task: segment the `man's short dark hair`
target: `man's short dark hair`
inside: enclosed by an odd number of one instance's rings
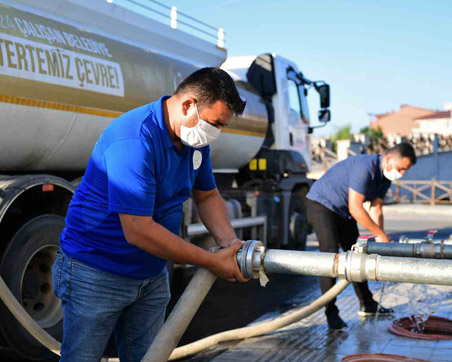
[[[238,115],[242,114],[246,104],[240,97],[234,82],[230,75],[220,68],[211,67],[207,67],[194,72],[185,79],[176,89],[175,94],[180,94],[190,92],[194,94],[200,107],[207,107],[218,101],[224,101],[229,108],[236,114]]]
[[[385,151],[384,155],[390,155],[388,154],[394,155],[400,158],[409,158],[412,165],[416,164],[417,159],[414,148],[413,148],[411,144],[407,142],[403,142]]]

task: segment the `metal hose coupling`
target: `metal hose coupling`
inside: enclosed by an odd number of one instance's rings
[[[237,253],[237,262],[241,271],[242,275],[246,278],[251,279],[258,279],[262,273],[264,256],[265,256],[265,248],[261,242],[257,240],[247,240],[243,246]]]
[[[348,251],[348,252],[339,254],[337,269],[337,277],[352,282],[362,282],[366,280],[370,280],[374,281],[378,280],[377,273],[377,265],[379,256],[374,254],[369,255],[353,251]]]

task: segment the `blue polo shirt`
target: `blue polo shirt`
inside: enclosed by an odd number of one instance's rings
[[[370,201],[378,198],[384,199],[386,193],[391,185],[391,181],[384,177],[381,165],[381,155],[357,155],[346,159],[336,164],[330,169],[317,181],[313,185],[307,195],[308,199],[315,201],[323,205],[343,218],[351,218],[349,211],[348,204],[349,188],[350,188],[366,197],[366,201]]]
[[[171,141],[164,119],[162,102],[167,96],[157,101],[129,111],[112,122],[101,135],[94,148],[84,176],[70,203],[66,219],[66,227],[59,238],[63,253],[94,268],[114,274],[139,279],[145,279],[162,273],[167,261],[150,254],[128,243],[124,236],[118,213],[146,216],[151,216],[157,222],[175,234],[179,234],[182,218],[183,202],[188,199],[193,188],[203,191],[211,190],[216,187],[212,171],[208,146],[200,149],[184,146],[180,152]]]

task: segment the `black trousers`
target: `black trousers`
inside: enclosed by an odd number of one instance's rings
[[[308,219],[315,231],[319,242],[319,248],[321,252],[332,252],[337,253],[340,245],[344,251],[350,250],[352,245],[356,243],[359,233],[356,221],[353,219],[344,219],[318,202],[314,201],[308,199]],[[372,295],[369,289],[367,282],[353,283],[354,290],[361,304],[368,304],[373,300]],[[336,282],[334,278],[324,277],[320,277],[320,287],[323,294],[331,288]],[[338,313],[338,309],[335,304],[336,298],[326,306],[326,315]]]

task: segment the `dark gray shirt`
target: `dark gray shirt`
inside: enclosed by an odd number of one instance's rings
[[[357,155],[346,159],[338,163],[328,170],[326,174],[313,184],[307,196],[308,199],[318,202],[339,215],[343,218],[351,218],[349,211],[348,204],[349,188],[365,196],[365,201],[371,201],[377,198],[384,199],[386,193],[391,185],[391,181],[384,177],[381,165],[381,155]]]

